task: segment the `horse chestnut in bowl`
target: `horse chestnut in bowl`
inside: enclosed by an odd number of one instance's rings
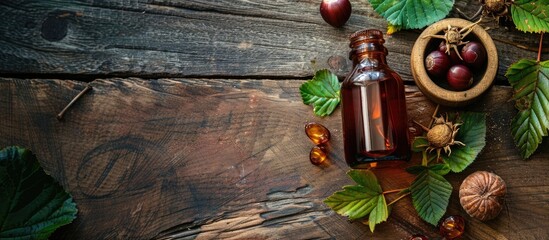
[[[320,12],[322,17],[326,22],[334,27],[341,27],[347,22],[350,17],[352,9],[351,4],[348,0],[322,0],[320,7]]]
[[[461,60],[457,53],[454,49],[450,49],[447,54],[447,46],[445,41],[442,41],[439,45],[438,50],[446,54],[447,56],[448,54],[453,65],[460,64],[464,63],[463,62],[462,58]]]
[[[475,102],[488,90],[494,81],[498,71],[498,52],[494,43],[490,36],[482,26],[474,26],[474,22],[458,18],[447,18],[431,25],[425,29],[417,39],[410,54],[410,62],[413,78],[420,91],[429,99],[443,106],[456,107],[464,106]],[[475,41],[482,44],[486,52],[486,59],[481,69],[475,69],[467,66],[474,74],[474,79],[472,85],[465,90],[457,90],[451,86],[446,79],[447,75],[443,77],[436,78],[429,74],[425,65],[425,59],[428,54],[434,50],[440,50],[442,40],[432,36],[443,34],[448,29],[448,25],[459,29],[470,28],[471,31],[463,41]],[[452,46],[446,54],[450,56],[457,52]],[[470,78],[466,78],[464,86],[469,85]],[[457,49],[460,56],[464,44]],[[456,73],[451,73],[450,82],[455,79],[451,77]],[[463,61],[459,65],[466,65]],[[450,65],[456,65],[455,62]],[[440,81],[444,79],[444,83]]]
[[[471,41],[464,46],[461,51],[461,55],[463,59],[464,62],[469,66],[475,69],[482,69],[486,61],[486,51],[483,45],[477,42],[473,41]]]
[[[447,80],[449,85],[454,89],[459,91],[463,91],[466,90],[472,85],[473,81],[473,77],[472,73],[469,68],[463,65],[453,65],[449,70],[447,74]]]
[[[428,55],[425,60],[425,65],[427,72],[433,76],[437,77],[441,77],[445,75],[450,67],[451,65],[450,59],[447,54],[437,50],[435,50]]]

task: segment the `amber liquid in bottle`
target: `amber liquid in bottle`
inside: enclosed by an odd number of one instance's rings
[[[351,168],[362,168],[395,165],[400,161],[410,160],[410,146],[408,136],[407,116],[404,91],[404,85],[401,78],[387,66],[385,58],[387,51],[383,45],[384,40],[381,32],[377,30],[364,30],[351,35],[351,46],[352,50],[350,56],[353,61],[354,69],[347,77],[342,84],[341,92],[342,102],[342,114],[345,160]]]

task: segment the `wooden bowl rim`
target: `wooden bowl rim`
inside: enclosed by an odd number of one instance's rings
[[[431,38],[423,38],[426,36],[437,34],[441,31],[448,28],[448,25],[461,28],[473,24],[470,21],[458,18],[448,18],[435,23],[425,29],[416,41],[412,49],[411,58],[411,63],[412,73],[417,86],[424,94],[432,100],[442,105],[451,106],[463,106],[471,103],[489,89],[493,82],[497,73],[498,65],[498,56],[496,47],[492,39],[486,31],[479,25],[474,26],[471,34],[474,34],[485,47],[487,54],[487,61],[485,73],[476,85],[468,90],[462,91],[453,91],[445,89],[436,84],[429,76],[424,66],[425,51]]]

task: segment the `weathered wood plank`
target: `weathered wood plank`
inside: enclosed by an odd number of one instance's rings
[[[57,121],[55,115],[85,86],[82,82],[55,80],[4,79],[0,83],[0,146],[19,145],[33,150],[46,170],[73,194],[79,209],[78,218],[55,237],[69,239],[104,239],[159,238],[207,239],[216,238],[241,239],[342,238],[405,239],[416,232],[436,237],[436,229],[418,218],[409,198],[397,203],[388,222],[377,226],[375,234],[370,233],[368,227],[358,222],[351,223],[331,211],[322,203],[323,199],[344,185],[352,183],[344,174],[348,169],[343,160],[340,111],[329,117],[321,119],[313,116],[310,107],[301,104],[298,88],[302,81],[290,80],[252,80],[164,79],[155,80],[127,79],[100,79],[91,83],[94,89],[82,97],[67,113],[63,121]],[[549,197],[549,179],[546,174],[549,155],[547,140],[530,161],[522,161],[513,145],[509,130],[509,123],[514,111],[512,104],[506,102],[512,93],[508,87],[494,87],[482,101],[467,110],[487,112],[489,125],[487,135],[488,145],[479,158],[465,173],[448,175],[455,190],[468,173],[478,170],[493,171],[506,179],[509,189],[506,208],[500,217],[485,224],[468,218],[467,237],[473,239],[541,239],[548,235]],[[308,163],[308,153],[312,145],[303,132],[303,124],[308,121],[319,121],[332,131],[329,157],[331,164],[323,169]],[[415,87],[407,87],[408,112],[411,118],[425,123],[434,107]],[[406,187],[413,178],[402,169],[383,169],[376,171],[385,189]],[[457,193],[454,189],[448,213],[466,215],[459,205]],[[409,165],[420,161],[415,158]]]
[[[353,14],[348,24],[342,29],[336,29],[323,22],[318,12],[319,1],[294,1],[290,0],[274,1],[205,1],[201,0],[187,1],[160,0],[152,1],[137,0],[125,1],[110,0],[102,1],[81,0],[75,1],[70,0],[42,1],[38,0],[18,1],[10,0],[0,2],[0,18],[3,23],[0,27],[0,74],[74,74],[147,77],[222,76],[272,78],[290,78],[311,76],[316,68],[332,68],[340,77],[349,71],[347,35],[362,28],[386,28],[386,22],[377,15],[366,0],[353,2]],[[514,46],[537,47],[538,36],[500,28],[489,31],[496,41],[501,62],[497,80],[505,83],[503,75],[509,65],[523,57],[535,58],[536,54]],[[398,33],[387,40],[387,46],[390,51],[389,62],[406,80],[411,81],[409,58],[413,44],[419,34],[417,30]],[[470,14],[479,6],[477,0],[458,1],[457,6]]]

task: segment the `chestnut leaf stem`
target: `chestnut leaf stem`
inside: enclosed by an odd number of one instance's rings
[[[398,189],[390,190],[382,192],[383,196],[384,195],[392,193],[400,192],[405,190],[409,188],[401,188],[403,189]]]
[[[544,32],[541,32],[540,41],[538,51],[537,62],[539,63],[541,61],[541,57],[543,42],[543,38]]]
[[[393,204],[407,196],[411,194],[411,192],[408,192],[404,194],[395,199],[387,204],[387,206],[389,206]]]
[[[427,167],[428,165],[428,161],[429,163],[427,155],[427,150],[423,150],[422,153],[422,164],[420,165]]]

